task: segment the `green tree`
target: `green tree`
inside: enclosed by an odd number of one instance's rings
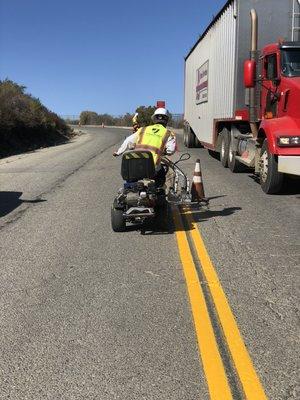
[[[96,112],[90,111],[82,111],[80,115],[80,124],[83,125],[95,125],[99,124],[99,116]]]
[[[139,123],[141,126],[145,126],[153,124],[151,117],[153,114],[156,108],[157,107],[151,106],[147,106],[149,107],[143,106],[139,106],[136,110],[137,113],[138,111],[138,119]]]
[[[133,115],[128,113],[127,113],[123,115],[120,122],[121,122],[120,125],[123,126],[132,126],[132,121]]]
[[[105,113],[106,114],[101,114],[98,116],[99,120],[99,124],[103,124],[105,125],[112,126],[116,125],[116,122],[114,117],[110,115]]]

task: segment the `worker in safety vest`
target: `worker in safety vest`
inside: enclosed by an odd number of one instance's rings
[[[127,150],[146,150],[151,151],[156,169],[156,180],[158,183],[163,185],[165,182],[165,177],[166,173],[164,168],[161,167],[161,158],[164,154],[171,155],[175,153],[176,149],[176,137],[174,133],[166,128],[169,119],[166,108],[157,108],[152,116],[152,120],[155,124],[149,126],[140,128],[134,133],[125,139],[125,140],[117,151],[112,154],[115,156],[119,156]]]

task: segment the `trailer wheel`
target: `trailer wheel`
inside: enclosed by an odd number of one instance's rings
[[[222,130],[221,135],[221,145],[220,156],[220,160],[223,166],[223,167],[227,168],[228,167],[230,142],[230,138],[228,130],[226,128]]]
[[[187,147],[187,133],[186,129],[184,129],[183,134],[183,142],[185,147]]]
[[[124,232],[126,229],[126,222],[124,217],[123,216],[123,210],[119,209],[117,209],[113,206],[112,205],[111,212],[111,222],[112,228],[114,232]]]
[[[261,149],[259,164],[260,185],[263,191],[267,194],[272,194],[277,193],[281,190],[283,182],[284,174],[279,172],[278,171],[278,164],[276,159],[274,155],[269,152],[267,140],[266,138]]]
[[[189,127],[187,134],[187,139],[186,146],[189,148],[191,148],[195,147],[195,135],[191,129]]]
[[[233,149],[231,141],[229,146],[228,161],[228,166],[231,171],[231,172],[236,173],[240,172],[244,170],[244,166],[236,159],[236,155]]]

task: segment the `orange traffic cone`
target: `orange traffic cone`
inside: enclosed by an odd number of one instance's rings
[[[191,189],[191,193],[192,201],[195,202],[204,202],[208,203],[208,201],[205,197],[201,169],[200,159],[197,159],[196,161],[194,173],[192,183]]]

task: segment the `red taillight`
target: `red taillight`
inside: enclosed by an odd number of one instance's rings
[[[256,62],[253,60],[246,60],[244,63],[244,86],[247,88],[251,88],[255,87],[256,67]]]

